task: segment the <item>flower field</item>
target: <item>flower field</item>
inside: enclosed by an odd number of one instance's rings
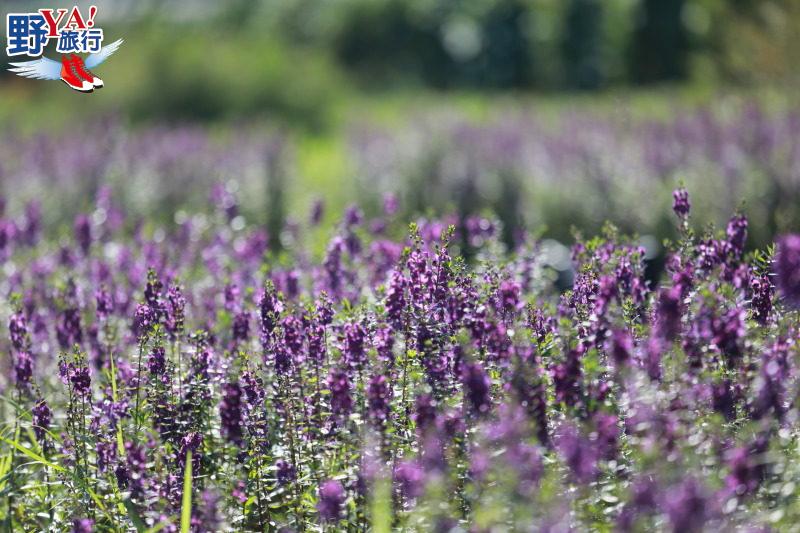
[[[253,222],[249,184],[288,162],[286,139],[268,136],[227,148],[192,130],[148,130],[102,148],[79,144],[42,156],[7,136],[0,144],[7,183],[21,183],[24,175],[55,189],[78,173],[88,178],[82,207],[22,201],[22,193],[0,207],[0,350],[3,366],[0,441],[0,521],[3,531],[147,532],[288,531],[512,532],[517,531],[796,531],[800,520],[800,436],[798,432],[798,340],[800,336],[800,236],[791,233],[790,205],[797,165],[796,114],[752,118],[751,137],[702,115],[633,131],[604,122],[569,126],[541,138],[534,127],[509,124],[506,135],[489,125],[453,130],[456,139],[436,165],[420,152],[373,156],[379,146],[352,138],[362,177],[374,174],[373,208],[329,209],[320,201],[307,213],[292,212],[272,225]],[[608,223],[576,236],[569,249],[530,230],[531,221],[508,218],[509,190],[489,210],[456,202],[454,215],[420,216],[411,189],[396,196],[378,182],[412,168],[432,168],[431,188],[421,194],[492,199],[482,188],[500,174],[513,182],[539,168],[557,185],[567,174],[611,197],[621,182],[594,179],[602,168],[617,181],[641,169],[631,189],[645,198],[640,206],[616,207],[623,228]],[[755,197],[720,229],[708,226],[693,191],[714,196],[700,176],[722,159],[731,184],[759,171],[786,216],[774,218]],[[198,197],[165,218],[135,206],[149,204],[142,183],[167,192],[157,177],[172,181],[174,200],[191,188]],[[653,274],[654,257],[629,224],[673,236],[659,247],[664,266]],[[752,250],[751,206],[771,244]],[[231,173],[241,177],[242,188],[213,183]],[[163,147],[204,156],[187,162]],[[598,161],[594,155],[618,150],[621,160]],[[674,151],[636,131],[671,141]],[[114,176],[131,176],[124,188]],[[670,186],[678,175],[686,186]]]

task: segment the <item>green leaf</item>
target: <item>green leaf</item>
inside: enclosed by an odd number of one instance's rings
[[[112,388],[112,398],[114,402],[118,402],[118,397],[116,377],[116,368],[113,354],[113,350],[109,352],[110,366],[110,376]],[[121,457],[125,455],[124,438],[121,424],[118,424],[116,434],[118,453]]]
[[[371,520],[374,533],[390,533],[391,529],[392,521],[391,483],[385,479],[380,479],[376,481],[373,491],[371,506]]]
[[[100,510],[106,513],[106,507],[98,496],[84,480],[71,472],[60,466],[47,460],[31,450],[21,445],[15,440],[13,441],[4,437],[0,437],[0,441],[9,444],[36,462],[60,472],[64,472],[87,492]]]
[[[12,446],[35,461],[58,471],[65,472],[64,468],[56,464],[46,460],[45,458],[37,454],[28,448],[21,445],[16,441],[12,441],[4,437],[0,437],[0,441],[4,442]]]
[[[126,498],[122,501],[127,511],[128,516],[136,529],[137,532],[140,533],[147,531],[147,527],[139,515],[136,509],[131,500]]]
[[[186,463],[184,477],[181,516],[181,533],[190,533],[192,497],[191,495],[192,487],[192,455],[191,450],[188,449],[185,460]]]

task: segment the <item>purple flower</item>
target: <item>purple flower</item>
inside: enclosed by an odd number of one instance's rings
[[[200,494],[200,505],[193,511],[191,523],[192,529],[201,532],[209,532],[221,531],[221,522],[219,508],[220,497],[214,490],[206,489]]]
[[[22,227],[21,225],[23,242],[31,247],[37,243],[41,229],[42,221],[42,214],[41,205],[38,200],[32,200],[25,205],[25,219]]]
[[[320,199],[316,199],[312,204],[311,213],[309,219],[310,225],[315,226],[319,225],[324,215],[325,207],[324,201]]]
[[[144,295],[145,302],[152,310],[157,321],[161,317],[163,310],[162,296],[163,284],[153,268],[149,268],[147,276],[147,282],[145,286]]]
[[[419,464],[413,461],[402,461],[395,467],[394,476],[394,481],[400,492],[404,497],[412,499],[421,496],[424,491],[425,485],[425,472]]]
[[[582,390],[581,386],[582,376],[581,361],[582,353],[580,349],[570,349],[561,363],[556,364],[552,370],[556,401],[561,402],[568,406],[577,406],[580,400]]]
[[[56,325],[57,334],[57,338],[62,349],[66,350],[70,348],[75,344],[81,344],[83,337],[80,314],[79,310],[75,307],[68,307],[62,312],[60,322]]]
[[[334,315],[333,305],[330,298],[326,292],[322,291],[316,301],[317,317],[321,326],[327,326],[332,323]]]
[[[388,318],[391,324],[398,330],[402,330],[405,318],[406,300],[406,296],[405,291],[408,284],[402,272],[396,270],[392,272],[386,294],[385,306]]]
[[[101,438],[96,441],[95,447],[97,460],[97,467],[100,472],[106,472],[109,466],[115,463],[117,455],[117,442],[114,440],[106,438]]]
[[[665,497],[665,505],[668,516],[674,531],[687,532],[701,531],[709,515],[708,500],[704,489],[699,482],[692,477],[688,477],[676,486],[669,489]]]
[[[349,416],[353,406],[353,401],[351,394],[350,382],[347,374],[343,369],[335,368],[331,370],[327,380],[327,384],[331,394],[330,398],[332,413],[338,417],[343,418]]]
[[[330,522],[338,521],[342,515],[342,509],[345,499],[345,492],[344,488],[340,482],[335,480],[327,480],[320,485],[318,498],[317,509],[322,520]]]
[[[527,323],[538,343],[543,343],[546,339],[547,335],[553,333],[555,329],[552,317],[547,316],[542,309],[530,307],[528,312]]]
[[[36,437],[40,444],[44,444],[46,435],[49,428],[52,417],[52,413],[48,405],[44,399],[40,399],[32,409],[33,427]]]
[[[755,382],[756,388],[756,394],[752,401],[751,410],[751,416],[755,419],[760,419],[772,412],[777,419],[781,420],[786,410],[785,400],[786,390],[786,383],[789,370],[789,344],[780,338],[762,357],[761,366],[758,377]]]
[[[17,385],[21,387],[27,386],[31,381],[33,370],[33,360],[28,352],[18,352],[14,358],[14,374]]]
[[[88,367],[81,365],[76,365],[70,364],[68,376],[73,391],[79,396],[89,396],[91,393],[91,380]]]
[[[736,360],[741,354],[741,349],[739,345],[739,340],[745,336],[745,312],[741,309],[733,307],[720,317],[712,322],[712,332],[713,336],[712,341],[728,360]]]
[[[661,364],[663,355],[665,350],[665,345],[663,340],[658,337],[650,337],[645,345],[642,360],[643,366],[651,380],[660,381],[662,376],[662,368]]]
[[[376,331],[373,337],[373,344],[377,352],[379,359],[390,368],[394,365],[394,353],[393,348],[395,340],[392,330],[388,327],[379,327]]]
[[[680,334],[681,328],[681,291],[680,287],[676,286],[669,289],[662,289],[659,296],[655,317],[657,334],[661,339],[669,341],[673,340]]]
[[[162,376],[166,370],[166,358],[164,346],[155,346],[151,352],[148,359],[148,370],[151,376]]]
[[[618,529],[623,532],[637,531],[634,527],[637,516],[650,512],[657,506],[658,488],[654,480],[648,477],[643,478],[634,480],[632,484],[630,501],[623,509],[619,516],[617,523]]]
[[[417,432],[424,435],[429,429],[434,428],[437,418],[436,402],[430,394],[420,394],[415,401],[415,412],[413,417],[416,424]]]
[[[183,332],[185,317],[185,311],[186,301],[179,286],[173,285],[167,290],[167,298],[165,326],[172,340],[178,338]]]
[[[30,350],[30,341],[26,319],[24,314],[20,311],[11,315],[9,322],[9,329],[12,345],[16,350],[21,352]]]
[[[510,466],[515,469],[517,476],[519,494],[523,494],[535,487],[535,485],[540,479],[544,470],[541,453],[537,447],[523,443],[518,443],[509,448],[508,461]]]
[[[388,216],[392,216],[396,214],[398,210],[399,206],[399,201],[397,195],[390,192],[388,192],[383,195],[383,210],[384,214]]]
[[[115,474],[118,485],[121,490],[130,490],[132,498],[135,500],[141,499],[148,486],[148,480],[146,476],[146,468],[147,460],[144,448],[130,441],[125,443],[125,462],[118,464],[115,470]]]
[[[362,325],[358,323],[346,323],[344,329],[344,343],[343,356],[348,365],[354,368],[361,368],[366,361],[365,342],[366,332]]]
[[[92,533],[94,530],[94,520],[87,518],[80,519],[76,519],[73,523],[72,533]]]
[[[106,290],[105,286],[102,286],[95,291],[95,296],[97,316],[101,320],[105,320],[113,311],[113,302],[112,295]]]
[[[748,220],[742,215],[737,215],[730,219],[726,229],[728,248],[736,258],[740,258],[744,250],[747,234]]]
[[[199,383],[206,383],[209,378],[209,367],[213,357],[213,353],[211,349],[207,347],[199,347],[193,354],[190,360],[190,375],[191,379]]]
[[[501,308],[506,313],[512,313],[522,307],[522,304],[520,299],[521,287],[518,282],[508,279],[501,282],[498,292],[498,296]]]
[[[323,266],[327,276],[327,287],[330,293],[336,297],[341,296],[342,285],[342,281],[345,277],[345,273],[342,264],[342,254],[344,253],[345,243],[341,237],[337,236],[332,239],[328,249],[324,261]]]
[[[92,242],[91,221],[87,215],[83,214],[80,214],[76,216],[74,223],[74,234],[76,242],[78,243],[84,255],[88,254]]]
[[[765,460],[763,456],[767,450],[769,441],[765,435],[757,437],[755,441],[748,446],[741,446],[728,451],[725,458],[730,473],[726,478],[726,484],[733,493],[739,495],[751,493],[757,489],[764,477],[766,470]]]
[[[198,472],[198,468],[200,463],[200,457],[198,453],[196,453],[200,448],[203,442],[203,436],[201,433],[192,431],[188,433],[181,439],[178,457],[181,470],[185,469],[185,462],[188,452],[192,451],[192,465],[195,476]]]
[[[464,364],[462,375],[462,379],[465,395],[473,411],[477,413],[484,413],[489,411],[492,403],[490,394],[491,390],[491,380],[479,362]]]
[[[576,482],[581,483],[586,483],[594,479],[598,473],[596,464],[598,456],[598,450],[596,445],[588,439],[579,434],[578,429],[571,425],[565,425],[556,439],[556,447],[564,461],[568,467]]]
[[[325,359],[327,349],[325,343],[325,327],[315,321],[312,322],[308,329],[308,355],[311,361],[318,365],[320,365]]]
[[[787,303],[791,306],[796,308],[800,308],[800,235],[794,234],[781,237],[778,241],[777,251],[774,264],[774,268],[777,280],[777,286]]]
[[[673,210],[680,218],[684,218],[689,215],[691,207],[688,191],[684,188],[678,188],[673,193]]]
[[[610,460],[616,457],[618,446],[619,430],[617,417],[606,413],[598,412],[594,417],[593,421],[595,426],[595,430],[591,436],[596,443],[598,450],[603,457]]]
[[[262,342],[265,342],[271,338],[279,317],[284,308],[283,303],[276,292],[273,284],[269,281],[265,287],[260,302],[260,313],[262,337]]]
[[[760,325],[766,325],[772,310],[772,306],[773,288],[767,274],[759,277],[753,277],[750,282],[751,298],[751,308],[753,317]]]
[[[524,409],[536,426],[536,435],[543,446],[549,446],[550,442],[548,425],[547,398],[546,384],[538,368],[534,367],[527,373],[521,367],[513,374],[511,385],[516,393],[518,402]]]
[[[242,392],[241,387],[235,382],[224,384],[223,388],[222,399],[219,407],[221,422],[222,433],[230,442],[236,445],[241,445],[242,439],[242,404],[241,406]]]
[[[712,406],[716,412],[720,413],[729,421],[734,420],[736,415],[736,408],[737,398],[731,380],[726,378],[711,386],[712,400]]]
[[[134,331],[141,342],[149,335],[150,329],[155,322],[156,318],[150,306],[146,304],[139,304],[136,309],[134,317]]]
[[[344,217],[344,221],[347,226],[351,226],[358,225],[363,221],[363,214],[359,208],[355,205],[351,205],[346,208]]]
[[[386,377],[382,375],[376,375],[371,378],[366,390],[369,417],[378,427],[383,427],[390,414],[390,404],[389,404],[391,392]]]
[[[292,482],[296,479],[296,470],[294,466],[284,459],[280,459],[276,462],[277,478],[279,485],[285,485]]]
[[[232,339],[235,347],[248,341],[250,333],[250,314],[246,311],[242,311],[234,316],[232,328]]]
[[[626,330],[615,330],[612,334],[607,349],[618,368],[622,367],[630,360],[633,349],[633,340]]]
[[[281,322],[281,327],[283,334],[283,342],[292,357],[296,361],[303,361],[302,353],[303,341],[303,322],[297,317],[290,314],[285,317]]]
[[[273,347],[274,365],[276,374],[282,376],[288,373],[292,365],[292,355],[285,343],[280,342]]]

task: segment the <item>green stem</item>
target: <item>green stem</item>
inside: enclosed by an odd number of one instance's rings
[[[136,393],[135,412],[134,416],[135,422],[135,432],[137,440],[138,440],[140,425],[140,398],[141,380],[142,358],[142,354],[144,347],[144,342],[140,341],[138,355],[137,374]]]

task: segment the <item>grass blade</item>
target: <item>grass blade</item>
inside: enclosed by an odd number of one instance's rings
[[[64,468],[45,459],[28,448],[21,445],[16,441],[13,441],[4,437],[0,437],[0,441],[5,442],[35,461],[58,471],[65,471]]]
[[[192,488],[192,454],[191,450],[188,450],[186,456],[185,463],[186,461],[184,477],[181,516],[181,533],[190,533],[192,498],[191,494]]]
[[[127,512],[128,516],[136,529],[137,533],[142,533],[146,531],[147,527],[139,515],[136,509],[131,500],[126,498],[122,501]]]

